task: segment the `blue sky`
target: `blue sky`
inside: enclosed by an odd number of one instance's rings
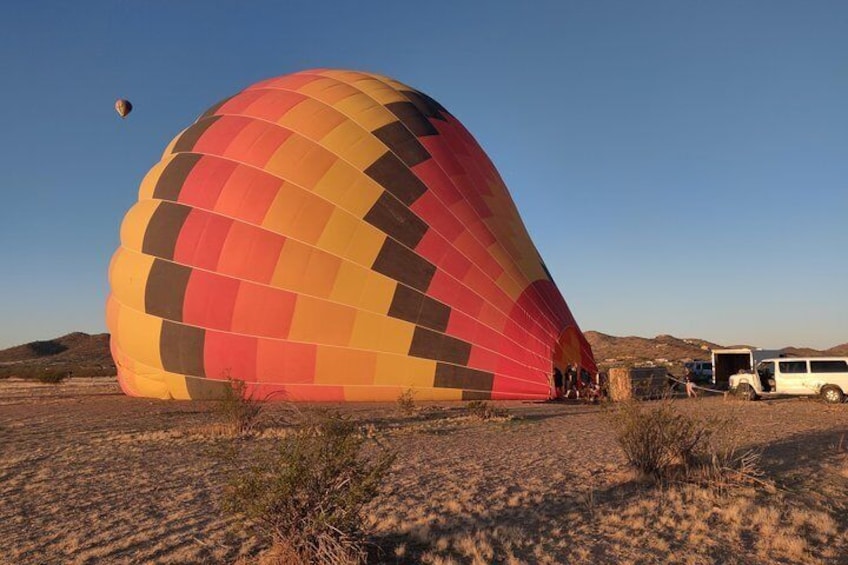
[[[120,221],[137,196],[137,185],[171,139],[213,103],[259,80],[312,67],[350,68],[387,74],[433,96],[463,122],[489,154],[505,180],[529,230],[582,328],[620,335],[699,337],[724,344],[831,346],[848,341],[848,1],[688,2],[317,2],[7,2],[0,4],[0,195],[0,347],[75,331],[103,332],[108,262],[117,245]],[[117,97],[130,98],[137,108],[122,122],[111,107]]]

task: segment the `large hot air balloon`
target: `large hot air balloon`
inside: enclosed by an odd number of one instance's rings
[[[115,103],[115,109],[121,118],[124,118],[132,111],[133,107],[129,100],[122,99],[118,99]]]
[[[129,395],[162,398],[209,398],[220,394],[229,378],[244,380],[254,394],[297,401],[392,400],[411,388],[416,399],[541,399],[550,396],[552,368],[576,362],[592,372],[595,368],[591,350],[527,233],[503,181],[480,146],[458,120],[432,98],[390,78],[368,73],[325,69],[305,71],[260,82],[215,105],[175,138],[141,184],[138,201],[127,213],[121,228],[121,244],[111,262],[107,320],[121,388]]]

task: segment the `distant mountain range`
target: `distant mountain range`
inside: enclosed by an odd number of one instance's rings
[[[586,331],[585,335],[591,346],[596,360],[600,366],[606,368],[615,366],[634,365],[663,365],[680,366],[683,362],[699,359],[710,360],[711,349],[730,347],[749,347],[745,345],[724,346],[696,338],[678,338],[668,335],[660,335],[653,338],[648,338],[632,336],[622,337],[613,336],[594,331]],[[786,347],[780,350],[783,354],[795,356],[848,356],[848,342],[825,350],[818,350],[810,348]]]
[[[0,351],[0,378],[15,376],[30,378],[36,376],[41,372],[71,373],[75,376],[103,376],[117,374],[109,349],[109,334],[104,333],[92,335],[80,332],[74,332],[51,340],[30,342]],[[711,349],[725,347],[702,339],[692,338],[683,339],[665,335],[648,338],[631,336],[619,337],[588,330],[585,334],[592,347],[597,362],[603,368],[632,365],[669,365],[672,369],[681,366],[683,362],[696,359],[709,359]],[[848,342],[822,351],[809,348],[787,347],[781,350],[785,354],[799,356],[848,356]]]

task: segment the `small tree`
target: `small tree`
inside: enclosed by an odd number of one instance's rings
[[[382,479],[394,460],[394,454],[383,450],[371,458],[362,454],[366,439],[359,434],[351,422],[335,414],[303,426],[293,434],[279,440],[270,448],[257,450],[248,459],[234,453],[230,456],[231,471],[222,505],[225,510],[246,519],[264,537],[272,542],[271,553],[278,562],[294,565],[318,563],[327,564],[343,564],[364,563],[367,554],[362,516],[363,507],[376,496]]]

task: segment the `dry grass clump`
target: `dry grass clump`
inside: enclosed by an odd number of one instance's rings
[[[471,401],[466,404],[466,409],[471,417],[482,421],[499,420],[507,420],[511,419],[511,416],[507,410],[503,408],[499,408],[487,402],[476,400],[475,401]]]
[[[728,417],[715,417],[701,418],[682,412],[672,400],[667,398],[657,402],[643,403],[632,401],[621,403],[612,411],[612,421],[618,443],[630,464],[641,473],[657,481],[680,480],[721,488],[741,483],[759,480],[759,452],[740,450],[736,437],[732,432],[735,427],[735,419]]]
[[[363,454],[366,440],[351,422],[336,415],[329,415],[302,426],[297,433],[277,440],[269,447],[254,450],[249,457],[232,450],[226,461],[231,469],[222,506],[225,510],[242,518],[258,532],[262,539],[271,543],[271,550],[263,556],[262,563],[293,565],[320,563],[330,565],[364,563],[367,556],[362,508],[375,497],[383,477],[394,461],[394,453],[383,450],[369,457]]]
[[[251,435],[256,431],[264,406],[263,400],[257,398],[249,391],[245,382],[237,379],[227,378],[228,386],[224,387],[223,397],[217,401],[216,410],[224,422],[224,432],[233,437],[239,437]]]
[[[409,414],[413,414],[417,411],[417,407],[415,403],[415,391],[410,388],[400,394],[397,399],[397,406],[401,413],[409,415]]]
[[[647,489],[634,485],[628,487],[626,499],[604,501],[598,512],[598,520],[594,521],[595,535],[606,543],[621,543],[623,549],[635,539],[641,540],[637,560],[621,559],[615,562],[630,563],[658,562],[671,563],[837,563],[843,544],[838,526],[828,513],[789,500],[783,492],[765,496],[756,486],[742,486],[725,495],[690,484],[675,484],[667,488]],[[592,562],[578,559],[573,562]]]

